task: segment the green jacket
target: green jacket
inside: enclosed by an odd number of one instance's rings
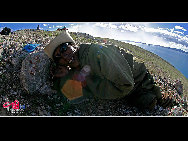
[[[131,70],[132,66],[129,65],[128,60],[123,57],[123,56],[117,48],[113,46],[103,46],[96,44],[92,44],[90,45],[86,44],[82,44],[80,45],[79,54],[79,59],[82,68],[85,65],[89,65],[91,68],[91,72],[90,77],[88,77],[86,81],[87,83],[87,89],[95,96],[104,99],[114,99],[122,97],[126,95],[133,89],[134,85],[134,81],[133,74]]]

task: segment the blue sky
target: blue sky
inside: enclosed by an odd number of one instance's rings
[[[134,22],[92,22],[70,23],[56,23],[53,22],[49,23],[0,23],[0,31],[6,26],[12,29],[12,31],[18,30],[21,29],[36,29],[38,24],[39,25],[41,30],[47,30],[52,31],[62,27],[65,26],[68,28],[68,31],[79,32],[87,33],[95,37],[102,37],[120,40],[128,40],[132,41],[145,43],[149,44],[160,45],[166,47],[181,49],[187,52],[188,52],[188,23],[164,23]]]
[[[6,27],[4,26],[11,28],[12,30],[13,31],[23,29],[36,29],[39,24],[40,29],[43,30],[47,30],[51,31],[56,30],[59,26],[61,29],[61,26],[70,26],[68,25],[72,23],[0,23],[0,31],[4,28],[2,27]]]

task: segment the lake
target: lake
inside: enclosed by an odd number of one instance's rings
[[[172,65],[178,70],[187,78],[188,78],[188,54],[174,50],[167,48],[159,46],[154,45],[150,45],[139,43],[132,42],[128,42],[128,43],[139,46],[140,47],[153,53],[159,56],[170,63]],[[127,43],[126,40],[125,42]]]

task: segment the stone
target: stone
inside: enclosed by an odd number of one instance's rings
[[[2,57],[3,49],[4,48],[0,48],[0,59]]]
[[[182,86],[181,81],[178,81],[174,86],[180,96],[181,95],[183,94],[183,84]]]
[[[0,33],[2,35],[9,35],[10,32],[11,34],[11,29],[7,27],[4,27],[2,31]]]
[[[11,63],[15,68],[18,64],[19,66],[19,58],[12,58]]]
[[[48,57],[45,53],[41,51],[41,52],[34,53],[27,55],[27,57],[23,60],[20,75],[20,79],[21,83],[23,86],[26,91],[31,94],[37,91],[38,91],[47,84],[49,83],[49,71],[50,63],[51,63],[49,58]]]
[[[48,94],[49,95],[57,93],[57,91],[56,90],[52,90],[50,84],[51,83],[45,83],[39,90],[40,93],[43,94]]]

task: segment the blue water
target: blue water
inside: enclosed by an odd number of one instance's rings
[[[174,50],[159,46],[143,44],[141,43],[133,43],[133,44],[138,46],[155,54],[159,56],[168,62],[172,65],[178,70],[187,78],[188,78],[188,54]],[[131,42],[130,44],[132,44]]]

